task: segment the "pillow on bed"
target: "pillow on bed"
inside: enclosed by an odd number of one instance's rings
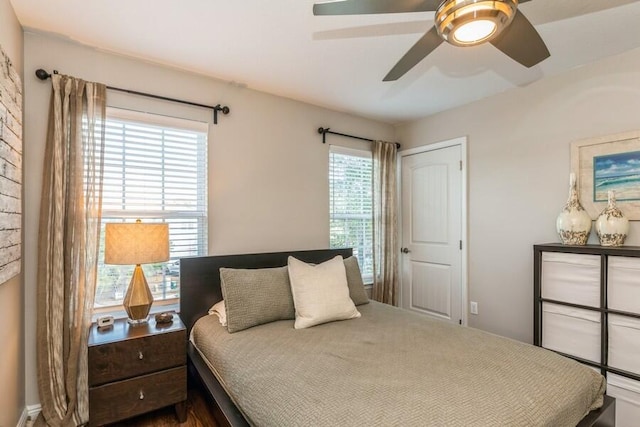
[[[222,326],[227,326],[226,313],[225,305],[224,304],[224,300],[222,300],[212,306],[208,311],[209,316],[210,315],[215,315],[218,317],[219,321]]]
[[[295,329],[301,329],[328,322],[356,318],[361,316],[350,297],[347,282],[345,267],[342,257],[338,256],[326,262],[316,265],[311,265],[290,256],[288,260],[289,274],[295,309]]]
[[[348,287],[350,296],[356,306],[369,303],[369,299],[365,290],[363,281],[357,258],[354,255],[345,259],[344,260]]]
[[[293,301],[287,266],[277,268],[255,269],[240,269],[220,268],[221,285],[226,311],[228,333],[232,333],[258,325],[275,321],[295,318]]]

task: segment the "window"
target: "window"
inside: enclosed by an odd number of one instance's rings
[[[337,248],[352,247],[358,260],[365,283],[373,283],[373,231],[372,166],[371,153],[365,151],[345,149],[341,147],[331,146],[329,164],[330,223],[330,248]]]
[[[207,248],[207,124],[186,120],[109,108],[107,112],[103,192],[103,211],[95,308],[119,306],[130,281],[134,266],[104,265],[104,224],[108,222],[134,222],[138,218],[145,222],[165,222],[169,224],[170,262],[142,266],[155,301],[174,300],[179,297],[179,258],[187,256],[206,255]]]

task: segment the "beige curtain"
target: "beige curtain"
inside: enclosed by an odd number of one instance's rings
[[[396,160],[397,148],[395,143],[374,140],[373,145],[373,248],[374,270],[374,282],[372,292],[372,298],[377,301],[397,306],[398,283],[397,246],[397,187],[396,175],[397,165]]]
[[[35,425],[64,426],[76,426],[88,422],[87,342],[95,291],[101,211],[105,107],[105,86],[61,75],[53,75],[49,120],[44,163],[42,202],[39,223],[37,349],[38,383],[42,411]]]

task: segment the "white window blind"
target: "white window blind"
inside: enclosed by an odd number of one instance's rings
[[[134,266],[104,265],[104,224],[108,222],[134,222],[138,218],[145,222],[165,222],[169,224],[170,262],[142,266],[155,301],[179,298],[179,258],[188,256],[203,255],[207,254],[207,133],[208,125],[204,123],[109,108],[107,112],[103,191],[103,212],[95,307],[119,306],[129,283]]]
[[[373,283],[373,236],[372,223],[373,219],[372,180],[372,161],[370,152],[348,149],[341,147],[331,146],[329,164],[330,222],[330,248],[337,248],[352,247],[358,260],[365,283]]]

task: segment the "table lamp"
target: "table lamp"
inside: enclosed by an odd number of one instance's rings
[[[106,223],[105,228],[105,264],[128,265],[136,264],[133,275],[124,298],[123,305],[129,317],[128,321],[132,324],[143,324],[147,322],[148,315],[153,302],[153,298],[140,264],[158,263],[169,260],[169,236],[168,223],[142,223],[140,219],[134,223]]]

